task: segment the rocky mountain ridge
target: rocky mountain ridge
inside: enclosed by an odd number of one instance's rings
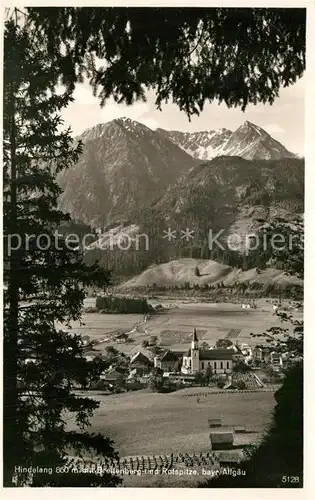
[[[273,138],[262,128],[246,120],[244,124],[237,128],[234,132],[225,128],[208,131],[193,132],[193,133],[174,131],[168,131],[161,129],[157,129],[158,132],[171,140],[189,154],[198,159],[205,160],[209,160],[218,156],[239,156],[247,160],[260,159],[273,160],[283,158],[294,158],[296,156],[285,148],[282,144]]]
[[[186,172],[196,164],[195,160],[170,140],[161,136],[142,124],[128,119],[117,119],[110,122],[98,125],[85,131],[79,138],[83,141],[84,149],[79,162],[60,175],[58,180],[63,192],[60,198],[60,209],[70,213],[72,218],[93,226],[103,226],[125,215],[131,210],[137,209],[162,195],[169,186],[173,184]]]
[[[188,133],[158,129],[154,131],[143,124],[127,118],[120,118],[87,129],[79,138],[85,143],[83,153],[78,163],[59,175],[59,182],[63,192],[60,198],[60,209],[70,213],[73,219],[97,227],[125,219],[126,214],[136,211],[155,202],[171,187],[203,161],[221,156],[233,156],[251,160],[275,160],[296,157],[265,131],[256,125],[246,122],[234,132],[225,128],[216,130]]]

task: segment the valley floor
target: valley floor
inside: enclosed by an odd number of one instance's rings
[[[250,345],[257,344],[257,339],[250,334],[260,334],[273,326],[280,326],[280,319],[273,312],[272,299],[259,299],[255,301],[258,308],[245,310],[241,308],[241,303],[211,303],[192,301],[191,299],[177,300],[159,298],[148,300],[154,306],[161,303],[165,312],[151,315],[146,318],[138,314],[113,314],[83,313],[83,325],[78,322],[72,324],[72,331],[83,335],[87,335],[99,343],[95,346],[95,351],[102,352],[109,344],[127,355],[132,355],[142,349],[142,342],[152,336],[157,336],[159,347],[180,351],[188,350],[192,337],[193,328],[196,327],[200,343],[205,342],[213,346],[218,339],[228,338],[234,342],[243,343]],[[119,343],[115,337],[121,332],[127,332],[131,343]],[[84,307],[93,307],[96,299],[86,299]],[[302,319],[303,312],[291,312],[296,319]],[[289,301],[282,300],[282,304],[289,307]]]
[[[147,389],[113,395],[97,394],[91,391],[90,396],[100,401],[100,407],[92,417],[90,431],[99,432],[113,440],[120,457],[158,456],[173,453],[207,453],[210,449],[208,418],[221,418],[224,425],[236,425],[245,426],[248,433],[236,435],[236,445],[240,448],[246,444],[258,443],[269,424],[275,403],[273,390],[252,392],[214,393],[206,388],[193,387],[167,394],[152,393]],[[90,336],[99,342],[90,353],[102,352],[109,344],[130,356],[142,349],[142,341],[156,334],[160,346],[174,350],[184,350],[190,346],[193,328],[196,327],[200,342],[206,342],[213,346],[218,338],[229,338],[240,343],[257,344],[257,339],[252,337],[250,333],[261,333],[273,326],[280,325],[279,318],[273,314],[272,301],[268,299],[256,301],[257,309],[243,310],[239,304],[227,303],[199,303],[186,300],[179,301],[165,300],[150,300],[153,306],[161,303],[164,308],[164,313],[154,314],[147,318],[140,315],[134,315],[85,313],[83,317],[83,325],[73,324],[73,331]],[[194,481],[198,479],[143,476],[135,475],[124,477],[124,486],[152,486],[153,482],[159,481],[163,486],[183,486],[185,481]],[[118,343],[114,336],[120,331],[128,332],[131,343]],[[85,303],[86,307],[93,307],[93,299],[88,299]],[[302,317],[302,313],[295,312],[296,317]],[[70,426],[75,426],[74,422],[70,422]]]

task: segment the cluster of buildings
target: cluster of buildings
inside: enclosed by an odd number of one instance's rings
[[[210,370],[211,374],[228,376],[232,373],[236,363],[241,362],[253,367],[262,364],[272,367],[274,371],[280,371],[286,356],[272,350],[271,346],[250,346],[246,344],[242,344],[239,346],[237,342],[225,348],[210,347],[206,349],[200,347],[196,329],[194,329],[191,345],[189,350],[185,352],[174,351],[168,350],[152,358],[140,351],[133,355],[130,360],[128,379],[147,376],[151,372],[153,368],[158,368],[162,370],[165,376],[176,376],[185,379],[193,378],[198,373]],[[103,378],[109,381],[113,381],[121,375],[113,368],[109,373],[105,374]]]
[[[160,369],[164,372],[173,372],[181,364],[179,371],[184,375],[194,375],[199,372],[206,371],[209,366],[214,374],[227,374],[232,372],[233,366],[234,350],[230,349],[200,349],[196,329],[194,329],[193,337],[190,348],[188,352],[168,351],[154,357],[154,363],[141,352],[136,353],[130,360],[130,375],[144,375],[152,370],[153,366]]]
[[[239,346],[237,342],[226,348],[222,348],[210,347],[206,349],[200,348],[196,330],[194,329],[193,337],[190,348],[187,352],[183,353],[168,351],[154,358],[154,365],[166,372],[170,372],[174,370],[175,365],[178,364],[178,359],[182,359],[181,370],[181,374],[193,375],[199,372],[204,372],[210,367],[213,374],[230,374],[236,362],[241,361],[248,365],[258,363],[263,363],[268,364],[275,369],[282,368],[285,356],[273,350],[271,346],[250,346],[246,344],[242,344]]]

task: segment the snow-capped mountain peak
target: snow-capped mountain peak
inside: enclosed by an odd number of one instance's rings
[[[273,138],[262,128],[248,121],[246,121],[232,133],[228,140],[217,153],[216,156],[220,156],[224,155],[229,156],[239,156],[249,160],[258,159],[269,159],[273,160],[281,158],[292,158],[296,156],[287,150],[282,144]]]
[[[133,120],[127,117],[120,117],[122,118],[117,118],[108,122],[98,124],[84,131],[79,137],[83,142],[85,141],[96,140],[105,137],[111,136],[115,137],[123,132],[129,132],[142,135],[145,133],[155,133],[149,128],[143,124]]]
[[[220,147],[224,145],[232,133],[232,131],[225,128],[217,129],[208,131],[192,132],[194,133],[175,131],[168,131],[161,129],[157,129],[157,132],[164,135],[170,139],[176,144],[189,154],[195,158],[206,160],[210,159],[216,156],[216,152]]]
[[[165,135],[189,154],[196,158],[203,160],[209,160],[218,156],[239,156],[249,160],[256,159],[274,159],[294,157],[296,156],[287,150],[283,145],[271,137],[264,129],[249,121],[246,121],[233,132],[224,128],[215,130],[187,133],[176,131],[169,131],[158,129],[159,132]]]

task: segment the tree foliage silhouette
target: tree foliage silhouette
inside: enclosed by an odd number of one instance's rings
[[[66,86],[73,89],[75,84],[87,76],[102,105],[111,97],[118,103],[131,104],[137,100],[146,100],[146,90],[155,90],[157,108],[170,100],[190,117],[201,112],[205,103],[216,99],[230,107],[240,106],[244,111],[248,104],[273,103],[281,86],[288,86],[302,76],[305,68],[305,29],[306,9],[234,8],[104,8],[53,7],[44,8],[31,7],[27,9],[29,17],[38,29],[47,37],[49,54],[58,60],[58,69]]]
[[[94,452],[104,460],[117,455],[110,440],[100,435],[88,434],[89,418],[98,405],[96,401],[76,395],[75,387],[87,387],[91,381],[98,379],[103,368],[102,361],[87,362],[83,353],[83,343],[80,336],[62,332],[59,325],[68,325],[71,320],[80,319],[85,287],[92,283],[104,286],[109,282],[110,274],[95,265],[88,267],[82,263],[80,252],[64,238],[56,236],[56,230],[67,217],[58,210],[57,203],[60,190],[55,180],[56,173],[75,162],[82,151],[82,144],[74,145],[69,130],[60,131],[61,119],[58,111],[72,100],[70,91],[56,94],[58,79],[53,57],[49,56],[44,39],[26,22],[18,24],[12,17],[5,24],[4,57],[4,202],[5,266],[4,279],[8,286],[4,301],[4,486],[18,485],[47,486],[115,486],[121,479],[111,475],[58,473],[58,467],[74,465],[71,455],[78,456]],[[71,430],[67,425],[68,416],[72,416],[76,426]],[[52,469],[52,473],[36,473],[36,467]],[[34,468],[35,472],[16,470],[15,466]]]

